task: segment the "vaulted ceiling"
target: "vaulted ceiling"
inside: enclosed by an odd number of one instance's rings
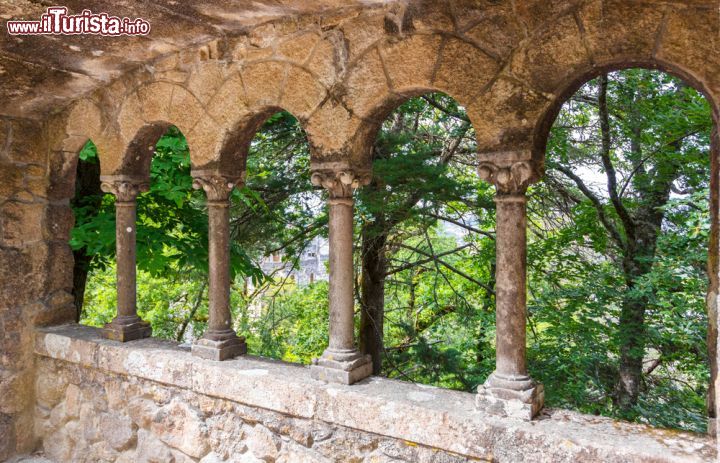
[[[149,65],[157,58],[184,48],[221,38],[243,34],[251,27],[282,17],[331,12],[335,10],[361,8],[390,2],[379,0],[163,0],[116,0],[112,1],[90,0],[66,0],[61,2],[41,0],[0,0],[0,116],[39,118],[73,98],[106,84],[133,68]],[[5,22],[10,19],[38,20],[48,7],[60,4],[67,7],[70,14],[77,14],[88,8],[94,13],[106,13],[120,17],[143,18],[151,23],[151,33],[146,36],[107,37],[90,35],[60,36],[56,35],[14,36],[8,34]]]

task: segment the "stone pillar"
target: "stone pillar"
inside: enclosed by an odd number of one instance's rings
[[[491,163],[481,163],[479,170],[480,176],[496,186],[496,303],[496,369],[478,390],[477,407],[496,414],[530,420],[540,411],[544,402],[544,388],[528,376],[526,362],[526,200],[525,191],[533,175],[530,165],[526,162],[514,162],[502,167]]]
[[[710,380],[707,397],[708,434],[717,438],[720,446],[720,430],[718,426],[718,417],[720,413],[720,379],[718,375],[718,358],[720,354],[720,347],[718,343],[718,304],[720,304],[720,186],[720,139],[716,125],[712,131],[711,140],[711,152],[710,197],[709,201],[711,224],[709,240],[707,269],[709,282],[706,300],[708,319],[707,343],[710,372]]]
[[[232,327],[230,304],[230,255],[229,196],[235,186],[242,179],[233,179],[214,173],[194,172],[193,188],[202,189],[206,192],[209,224],[208,234],[209,240],[209,315],[208,326],[202,337],[193,344],[191,353],[199,357],[219,361],[228,359],[247,353],[245,337],[238,337]]]
[[[372,363],[370,355],[361,355],[354,342],[354,300],[353,255],[353,190],[366,183],[369,178],[360,178],[353,172],[348,170],[338,171],[315,171],[311,177],[314,185],[323,187],[328,190],[329,220],[329,345],[319,359],[314,359],[311,368],[311,376],[315,379],[336,383],[351,384],[372,375]]]
[[[102,177],[101,187],[104,192],[111,193],[116,196],[115,206],[116,214],[116,266],[117,288],[117,315],[110,323],[106,324],[103,330],[103,335],[107,338],[122,342],[151,337],[151,329],[149,324],[138,317],[136,303],[136,199],[139,193],[149,190],[149,182],[122,176]]]

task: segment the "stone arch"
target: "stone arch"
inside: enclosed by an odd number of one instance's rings
[[[413,87],[405,89],[400,89],[387,94],[384,99],[380,101],[372,111],[368,117],[362,119],[353,135],[352,142],[351,155],[353,163],[362,166],[369,167],[372,163],[372,148],[382,124],[389,115],[402,104],[409,99],[431,93],[443,93],[452,98],[459,104],[467,108],[466,100],[457,97],[452,93],[441,88],[429,86],[427,87]],[[468,118],[475,129],[475,123],[474,119],[468,111]]]
[[[208,119],[199,121],[187,138],[195,140],[195,153],[192,157],[194,170],[220,169],[224,172],[238,174],[243,171],[250,141],[266,119],[276,112],[285,110],[292,114],[303,126],[326,98],[327,89],[313,72],[292,62],[276,60],[265,60],[248,63],[240,70],[231,74],[222,82],[209,100],[207,106]]]
[[[98,147],[105,146],[103,132],[103,125],[106,119],[106,115],[97,102],[88,98],[76,101],[66,111],[50,121],[50,126],[59,127],[58,136],[50,140],[49,168],[49,196],[54,200],[70,200],[75,195],[76,173],[79,153],[88,141],[92,140]]]
[[[223,86],[226,93],[240,95],[247,106],[253,110],[276,106],[285,108],[302,119],[307,119],[325,98],[327,89],[316,74],[304,66],[291,61],[274,59],[249,62],[243,66],[237,75],[226,81]]]
[[[602,73],[631,68],[656,69],[679,78],[703,94],[711,105],[716,125],[720,119],[720,59],[718,52],[720,45],[720,27],[704,6],[682,8],[676,7],[665,9],[653,4],[632,4],[618,0],[588,2],[534,35],[535,39],[514,54],[509,65],[513,76],[528,84],[536,92],[545,97],[538,99],[536,118],[533,122],[532,145],[533,158],[542,163],[547,135],[563,103],[586,82]]]
[[[476,100],[471,112],[478,114],[478,145],[480,153],[492,157],[493,153],[512,152],[533,163],[538,171],[542,171],[545,136],[564,99],[591,77],[605,71],[634,67],[658,69],[681,78],[703,93],[712,104],[716,122],[718,118],[718,97],[720,93],[720,40],[717,23],[704,5],[683,7],[623,2],[619,0],[597,1],[574,5],[553,21],[531,31],[529,37],[512,53],[500,74]]]
[[[714,124],[717,128],[720,114],[718,105],[706,88],[698,79],[673,65],[656,60],[652,61],[644,61],[636,60],[631,63],[609,63],[583,70],[578,74],[563,88],[557,92],[557,96],[548,102],[535,125],[532,136],[532,145],[533,159],[542,165],[544,161],[546,144],[550,130],[563,104],[587,82],[597,77],[603,73],[635,68],[657,70],[678,78],[692,87],[703,95],[712,107]]]
[[[499,63],[489,54],[470,42],[455,36],[438,33],[427,34],[417,33],[400,40],[389,37],[366,49],[351,65],[342,85],[343,93],[340,98],[342,105],[349,114],[348,123],[349,145],[345,147],[350,164],[369,166],[370,149],[381,123],[399,104],[410,98],[432,92],[441,92],[450,96],[466,108],[476,130],[480,128],[476,124],[478,112],[474,110],[477,97],[494,78],[499,70]]]
[[[196,167],[193,164],[193,169],[197,171],[212,171],[235,178],[245,178],[246,164],[252,140],[258,131],[270,116],[281,111],[286,111],[291,114],[297,119],[301,127],[305,131],[302,121],[291,111],[281,106],[273,105],[263,107],[254,111],[248,112],[239,117],[232,128],[226,132],[226,136],[221,141],[217,156],[211,161],[201,166]]]
[[[381,121],[398,105],[406,99],[429,92],[441,92],[450,96],[466,108],[478,136],[478,146],[483,146],[482,137],[488,132],[483,129],[492,118],[482,109],[484,104],[480,96],[497,81],[502,65],[496,54],[484,49],[472,41],[457,35],[437,33],[417,33],[404,38],[388,37],[363,51],[351,65],[343,84],[343,94],[341,98],[343,105],[355,120],[351,122],[351,143],[347,148],[353,163],[367,164],[368,152]]]
[[[69,109],[65,122],[64,138],[62,140],[61,150],[69,152],[76,152],[80,151],[89,139],[101,139],[102,127],[104,116],[102,109],[95,101],[86,98],[77,101]]]
[[[112,173],[108,173],[109,168],[103,167],[103,175],[117,175],[135,179],[148,181],[150,177],[150,168],[156,145],[158,141],[162,136],[173,124],[166,122],[157,122],[155,123],[147,123],[141,126],[127,145],[119,164],[116,165]],[[101,167],[103,164],[103,158],[101,154]]]
[[[609,58],[606,62],[581,70],[571,78],[565,86],[555,92],[557,96],[550,100],[534,126],[532,137],[532,156],[534,165],[544,165],[547,143],[550,131],[563,105],[574,94],[586,83],[604,73],[629,69],[641,69],[656,70],[679,79],[703,95],[711,108],[713,125],[710,137],[710,167],[709,174],[710,196],[709,201],[710,223],[710,232],[707,261],[708,289],[706,296],[706,304],[708,315],[708,325],[707,344],[709,355],[710,378],[706,403],[709,420],[709,431],[712,435],[720,410],[720,399],[718,387],[718,308],[717,303],[720,293],[720,218],[718,210],[720,194],[720,136],[718,132],[720,121],[720,107],[713,91],[714,85],[708,85],[707,80],[699,78],[697,73],[691,73],[685,68],[656,57],[644,59],[637,57],[628,60]]]
[[[218,124],[197,96],[181,85],[164,81],[155,81],[140,86],[131,91],[124,99],[118,115],[118,124],[109,134],[112,139],[123,147],[120,152],[115,151],[103,168],[103,174],[142,175],[149,173],[150,154],[154,151],[154,145],[170,126],[176,126],[188,139],[198,141],[192,144],[191,159],[194,165],[200,165],[209,157],[208,152],[212,153],[221,130]]]
[[[342,101],[356,115],[361,118],[370,118],[384,99],[391,93],[401,94],[414,89],[437,89],[456,96],[459,101],[463,99],[467,105],[495,76],[499,69],[499,64],[496,59],[471,42],[455,36],[441,33],[427,34],[417,33],[400,40],[393,37],[388,37],[363,51],[349,66],[349,70],[342,83]]]

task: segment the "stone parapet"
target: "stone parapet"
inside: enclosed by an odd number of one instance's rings
[[[475,407],[475,395],[374,377],[349,386],[313,381],[307,367],[248,356],[220,363],[199,359],[173,342],[147,338],[127,345],[103,339],[98,329],[72,325],[37,330],[35,348],[38,363],[36,427],[48,456],[58,461],[99,456],[126,462],[135,458],[172,457],[177,461],[264,461],[376,461],[461,462],[466,461],[543,462],[690,462],[717,461],[713,442],[709,437],[659,429],[565,411],[547,410],[534,422],[498,417]],[[112,433],[97,435],[104,423]],[[90,441],[76,445],[79,434]]]

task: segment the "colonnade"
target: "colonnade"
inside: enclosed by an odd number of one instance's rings
[[[513,161],[500,163],[482,162],[479,168],[480,177],[496,186],[497,223],[496,238],[497,253],[496,278],[496,369],[482,386],[478,387],[477,406],[495,414],[532,419],[543,406],[543,388],[528,376],[526,364],[526,188],[535,177],[529,162]],[[354,337],[353,256],[353,191],[370,181],[370,174],[342,167],[325,166],[312,171],[312,184],[326,189],[329,214],[329,345],[320,358],[314,360],[309,372],[314,379],[343,384],[352,384],[373,374],[371,359],[359,351]],[[246,353],[245,339],[233,330],[230,306],[230,277],[229,260],[230,244],[229,217],[230,195],[233,189],[242,185],[243,179],[208,171],[193,171],[194,186],[206,193],[209,225],[209,318],[206,333],[192,345],[192,354],[204,358],[219,361],[233,358]],[[138,318],[136,300],[135,224],[136,199],[139,192],[147,190],[147,180],[117,176],[103,178],[103,190],[116,195],[117,290],[118,314],[103,330],[105,337],[124,342],[151,336],[149,325]]]

